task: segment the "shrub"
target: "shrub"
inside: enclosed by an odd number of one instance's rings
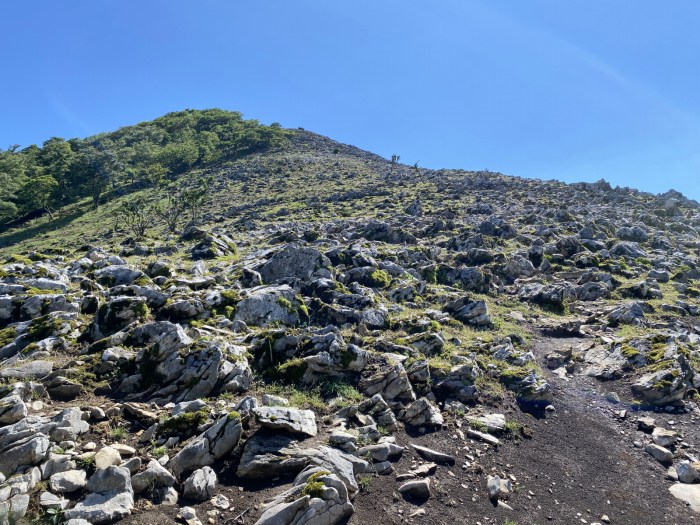
[[[391,282],[391,278],[387,272],[383,270],[377,269],[369,274],[368,281],[368,285],[372,287],[383,288],[387,287]]]

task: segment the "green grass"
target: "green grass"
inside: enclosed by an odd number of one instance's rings
[[[359,476],[357,479],[357,483],[360,490],[361,491],[367,491],[367,490],[370,486],[372,478],[372,476],[364,475],[366,476]]]
[[[127,430],[123,427],[116,427],[110,431],[110,437],[115,440],[122,440],[126,438],[128,434]]]
[[[0,329],[0,347],[4,347],[14,341],[17,336],[17,330],[13,327],[7,327],[9,328]]]
[[[165,419],[161,425],[161,431],[167,434],[194,433],[199,426],[206,422],[209,418],[210,414],[208,410],[204,409],[198,411],[185,413]]]
[[[156,447],[152,449],[150,453],[155,459],[159,459],[167,454],[167,448],[163,446],[159,446],[161,447]]]
[[[321,498],[325,484],[320,481],[315,481],[311,482],[307,482],[301,492],[301,495],[304,496],[308,495],[312,498]]]
[[[328,377],[320,381],[319,387],[319,391],[322,397],[327,398],[334,398],[339,397],[350,403],[359,403],[363,398],[362,394],[351,384],[342,378]]]
[[[308,408],[326,412],[328,407],[322,396],[318,387],[305,389],[300,389],[295,386],[271,383],[263,386],[264,392],[274,395],[285,397],[289,400],[291,406],[301,408]]]

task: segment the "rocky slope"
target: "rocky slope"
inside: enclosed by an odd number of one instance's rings
[[[215,184],[201,223],[175,235],[164,234],[156,222],[142,240],[90,214],[50,234],[5,233],[0,279],[0,515],[5,522],[90,523],[209,523],[318,524],[387,522],[566,523],[690,523],[700,509],[700,433],[697,429],[700,361],[699,205],[674,192],[655,196],[600,183],[571,185],[513,178],[493,173],[409,168],[299,130],[287,148],[209,169]]]

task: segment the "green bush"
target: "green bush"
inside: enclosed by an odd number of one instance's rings
[[[383,270],[377,269],[369,274],[368,281],[368,285],[372,287],[380,288],[384,288],[388,286],[391,282],[391,278],[387,272]]]

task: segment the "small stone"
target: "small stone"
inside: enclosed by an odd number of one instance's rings
[[[97,452],[94,458],[95,460],[95,467],[98,469],[103,469],[113,465],[119,465],[121,462],[121,456],[119,452],[115,449],[107,445]]]
[[[66,499],[51,493],[52,492],[45,491],[40,494],[39,499],[39,504],[42,508],[47,509],[57,509],[62,510],[66,508],[70,502]]]
[[[265,406],[289,406],[289,402],[286,398],[279,396],[268,394],[262,394],[262,404]]]
[[[450,466],[455,465],[456,459],[454,456],[440,452],[434,450],[429,448],[414,444],[411,444],[411,447],[421,456],[425,459],[431,462],[441,465],[446,465]]]
[[[408,481],[399,487],[398,491],[405,497],[416,499],[425,499],[430,497],[430,478],[414,481]]]
[[[177,517],[182,520],[188,525],[202,525],[201,521],[197,518],[195,510],[191,507],[182,507],[178,513]]]
[[[677,479],[682,483],[694,483],[700,478],[700,474],[696,468],[693,464],[686,460],[679,463],[675,465],[675,469],[677,474]]]
[[[136,451],[133,447],[123,444],[113,444],[109,446],[117,451],[121,456],[125,456],[129,457],[135,455]]]
[[[659,427],[655,427],[652,433],[652,441],[656,444],[663,447],[667,448],[674,445],[678,441],[678,437],[676,433],[672,431]]]
[[[647,453],[648,453],[658,461],[662,463],[668,463],[672,462],[673,458],[672,452],[665,448],[661,446],[654,444],[648,444],[645,449]]]
[[[609,392],[606,396],[607,401],[616,404],[620,403],[620,399],[619,395],[615,392]]]
[[[74,492],[83,488],[87,485],[87,479],[86,472],[82,470],[69,470],[69,471],[57,473],[52,475],[49,481],[52,492],[63,493],[69,493]]]
[[[215,507],[222,510],[227,510],[230,506],[230,502],[228,498],[224,495],[217,495],[209,501]]]
[[[637,421],[639,430],[646,431],[644,432],[649,432],[653,431],[656,426],[654,418],[648,417],[641,417],[637,419]]]
[[[498,499],[501,489],[501,479],[497,476],[488,476],[487,481],[487,489],[489,494],[489,498],[492,500]]]
[[[206,466],[202,468],[195,470],[185,482],[183,490],[183,495],[188,498],[198,501],[204,501],[212,497],[217,485],[217,477],[214,471],[210,467]]]

